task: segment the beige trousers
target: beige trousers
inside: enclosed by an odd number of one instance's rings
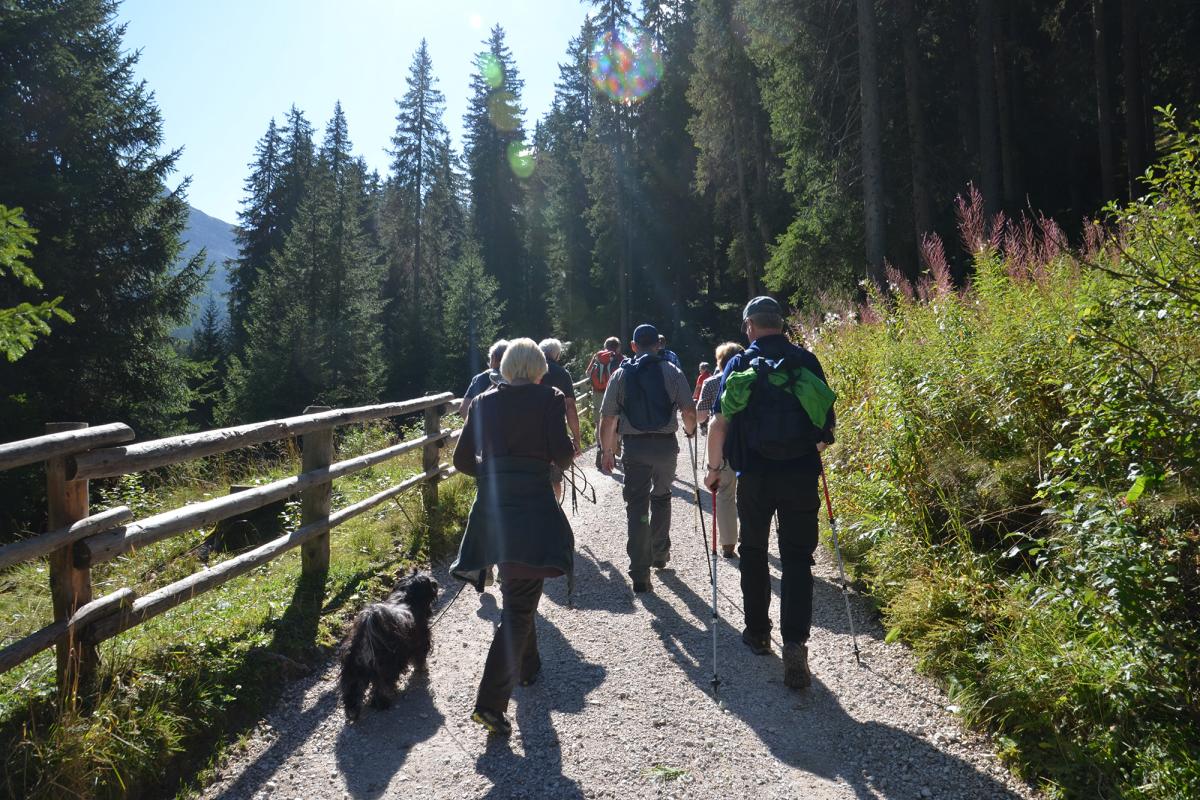
[[[719,474],[720,480],[716,501],[717,514],[718,541],[720,545],[736,545],[738,541],[738,518],[736,500],[737,477],[735,472],[726,462],[722,462],[722,467]]]

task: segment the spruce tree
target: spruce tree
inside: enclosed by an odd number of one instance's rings
[[[289,110],[284,127],[278,127],[272,118],[267,131],[257,144],[250,174],[245,181],[245,196],[239,216],[240,223],[236,235],[240,256],[231,263],[229,300],[230,345],[232,352],[240,352],[245,345],[248,316],[254,290],[262,273],[270,267],[274,256],[282,250],[283,244],[309,188],[308,183],[316,156],[312,128],[302,112],[293,105]]]
[[[442,355],[438,376],[443,386],[464,386],[471,376],[481,368],[489,345],[499,336],[505,307],[499,296],[499,285],[495,278],[486,272],[478,245],[470,240],[464,243],[462,255],[453,263],[445,276],[445,317],[441,335]]]
[[[597,33],[589,17],[584,23],[579,34],[569,42],[565,61],[559,65],[559,80],[556,84],[554,103],[544,123],[545,144],[539,147],[539,178],[545,182],[546,225],[548,229],[547,264],[551,277],[556,329],[592,339],[603,339],[617,322],[617,293],[614,286],[602,283],[598,289],[592,281],[592,258],[594,242],[585,217],[589,206],[585,147],[591,126],[596,97],[589,73],[589,54]]]
[[[76,323],[59,328],[13,366],[0,359],[0,413],[7,439],[41,433],[46,420],[123,421],[133,425],[141,438],[168,432],[177,426],[191,399],[187,386],[188,366],[172,345],[171,331],[189,318],[191,300],[207,278],[203,253],[180,265],[180,235],[187,223],[186,182],[173,188],[166,183],[178,160],[178,151],[162,152],[162,121],[150,91],[134,77],[138,54],[123,47],[124,26],[116,22],[116,3],[109,0],[62,0],[58,2],[6,2],[0,33],[0,199],[23,207],[29,224],[40,232],[28,263],[44,284],[44,298],[64,297],[61,308],[74,316]],[[0,308],[16,305],[11,284],[0,285]]]
[[[259,419],[300,412],[306,404],[321,403],[335,406],[377,400],[383,382],[380,312],[381,259],[366,223],[370,208],[369,179],[363,161],[353,156],[345,118],[339,103],[330,121],[311,176],[311,185],[283,246],[254,291],[243,357],[230,359],[228,396],[221,409],[226,418]]]
[[[269,264],[272,254],[280,249],[285,234],[280,203],[280,173],[283,157],[283,140],[273,117],[266,132],[256,146],[250,174],[245,181],[245,198],[242,204],[236,236],[240,256],[231,263],[229,275],[229,319],[235,347],[239,350],[244,341],[244,329],[251,295],[260,273]]]
[[[397,103],[396,129],[392,139],[392,162],[385,200],[383,227],[388,250],[388,269],[384,292],[385,304],[385,349],[390,369],[388,391],[393,397],[422,384],[424,362],[417,357],[419,330],[431,307],[436,307],[440,293],[425,244],[435,233],[428,228],[437,220],[431,220],[428,207],[443,167],[443,144],[448,135],[443,119],[445,100],[436,83],[426,41],[422,40],[410,66],[406,94]]]
[[[476,58],[476,70],[471,79],[472,94],[464,121],[466,145],[465,152],[471,200],[471,229],[478,242],[485,270],[498,280],[500,298],[507,304],[509,321],[515,330],[529,330],[537,327],[542,309],[529,306],[522,280],[524,268],[523,235],[521,214],[524,188],[513,167],[524,151],[524,135],[520,99],[523,83],[519,78],[502,27],[496,25],[485,42],[486,49]]]

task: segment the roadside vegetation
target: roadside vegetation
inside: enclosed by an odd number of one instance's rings
[[[346,623],[360,607],[388,593],[398,574],[451,552],[473,496],[473,483],[457,476],[441,483],[439,508],[431,515],[423,509],[419,488],[332,531],[330,570],[323,589],[301,581],[298,549],[103,644],[100,691],[87,705],[59,710],[54,689],[54,655],[52,650],[0,676],[0,768],[3,794],[16,798],[158,797],[189,793],[189,787],[231,742],[252,729],[287,684],[330,658]],[[299,453],[291,443],[278,450],[236,453],[150,473],[93,483],[92,509],[128,504],[139,518],[224,492],[234,483],[265,483],[299,471]],[[207,529],[161,542],[96,568],[92,573],[97,596],[127,585],[140,594],[201,569]],[[52,617],[45,561],[17,567],[0,575],[0,636],[7,641],[46,623]],[[334,510],[357,501],[421,472],[419,451],[334,482]],[[351,458],[421,434],[378,423],[340,429],[338,458]],[[299,524],[299,501],[288,503],[279,523],[291,530]],[[262,540],[209,556],[211,565],[258,545]]]
[[[1055,796],[1089,798],[1183,798],[1200,796],[1200,398],[1200,126],[1177,129],[1167,108],[1159,149],[1166,157],[1148,176],[1146,197],[1086,225],[1080,248],[1070,248],[1058,227],[1047,218],[988,219],[978,194],[959,201],[960,233],[974,265],[967,289],[954,290],[941,242],[930,238],[924,246],[926,274],[915,286],[891,271],[891,293],[830,318],[808,336],[839,394],[839,445],[829,453],[831,483],[858,578],[879,603],[890,638],[910,643],[925,670],[941,678],[968,721],[996,732],[1004,757]]]

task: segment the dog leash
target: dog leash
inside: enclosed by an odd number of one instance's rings
[[[462,590],[467,588],[467,583],[460,583],[458,586],[458,590],[442,610],[438,613],[437,618],[430,622],[430,630],[433,630],[433,626],[438,624],[454,604],[454,601],[458,600],[458,595],[462,595]]]

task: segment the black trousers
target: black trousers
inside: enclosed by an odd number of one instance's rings
[[[501,621],[495,633],[486,661],[477,696],[476,707],[502,713],[506,712],[514,687],[519,679],[532,677],[541,665],[537,647],[535,623],[537,605],[542,595],[544,579],[516,579],[508,578],[501,581],[502,605]]]
[[[813,555],[818,542],[819,499],[817,475],[803,472],[776,473],[744,473],[738,477],[737,502],[741,541],[739,553],[746,630],[754,634],[768,635],[772,628],[770,616],[771,591],[768,558],[769,535],[772,518],[777,511],[779,516],[778,537],[782,568],[780,625],[784,643],[805,643],[809,637],[811,628],[813,585],[812,571]]]

